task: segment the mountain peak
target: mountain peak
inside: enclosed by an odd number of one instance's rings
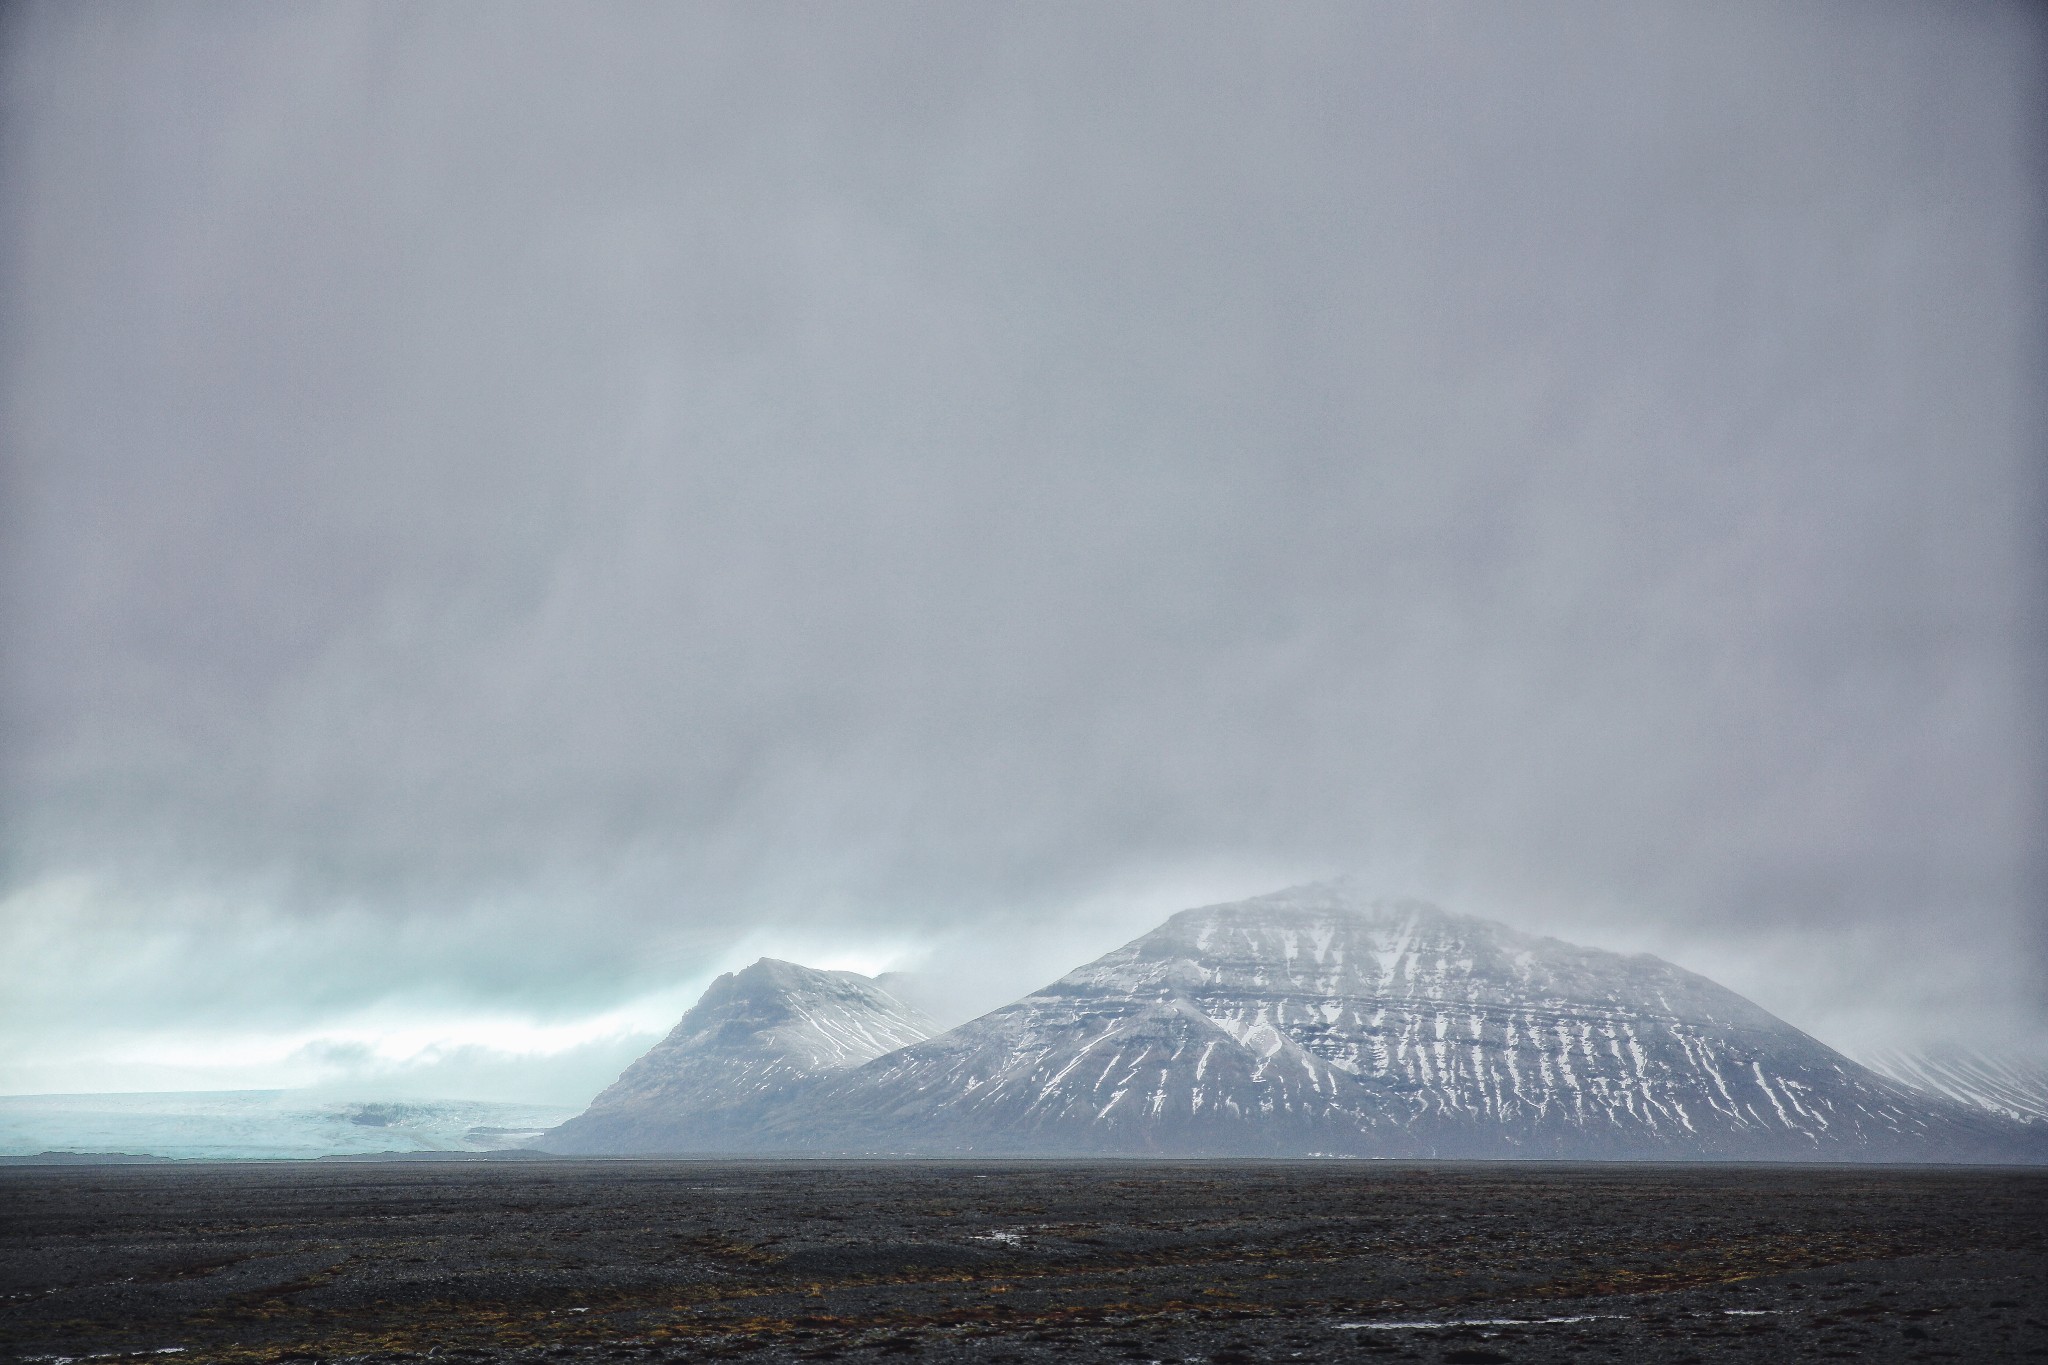
[[[827,1075],[853,1067],[938,1032],[935,1023],[867,977],[764,957],[744,969],[718,977],[663,1041],[635,1062],[581,1116],[555,1131],[555,1139],[581,1151],[652,1151],[711,1147],[736,1150],[751,1140],[753,1122],[761,1112]]]

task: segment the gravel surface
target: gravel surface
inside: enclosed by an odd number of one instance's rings
[[[25,1361],[161,1355],[167,1361],[635,1360],[1253,1361],[1276,1360],[1603,1361],[2048,1359],[2048,1171],[1808,1167],[1481,1165],[1385,1163],[703,1163],[616,1161],[363,1162],[0,1167],[0,1356]]]

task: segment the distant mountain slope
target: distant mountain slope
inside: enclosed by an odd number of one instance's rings
[[[764,1142],[786,1147],[889,1151],[1844,1159],[1986,1158],[2014,1148],[2010,1125],[1878,1076],[1717,984],[1656,959],[1584,949],[1412,902],[1372,902],[1342,882],[1183,912],[1155,931],[1005,1008],[829,1080],[764,1126]]]
[[[560,1152],[740,1151],[755,1146],[762,1118],[818,1080],[930,1036],[937,1026],[867,978],[851,972],[822,971],[765,957],[741,972],[720,976],[663,1041],[638,1060],[582,1114],[550,1132],[541,1145]]]
[[[2048,1125],[2048,1059],[1951,1047],[1925,1050],[1882,1049],[1869,1052],[1865,1059],[1875,1071],[1916,1088],[2022,1122]]]

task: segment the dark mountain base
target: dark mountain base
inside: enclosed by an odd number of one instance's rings
[[[0,1170],[0,1354],[17,1359],[180,1349],[179,1362],[322,1360],[747,1361],[1360,1360],[1475,1362],[1572,1360],[2023,1359],[2048,1355],[2048,1172],[1877,1168],[1464,1166],[1357,1163],[770,1164],[601,1162],[528,1164],[22,1168]]]

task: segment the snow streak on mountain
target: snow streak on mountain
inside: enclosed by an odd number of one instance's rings
[[[866,977],[764,958],[739,973],[720,976],[663,1041],[639,1059],[581,1115],[553,1131],[547,1145],[555,1150],[584,1152],[743,1151],[757,1145],[759,1127],[776,1106],[788,1103],[816,1080],[930,1037],[937,1026]]]
[[[2003,1116],[2048,1127],[2048,1061],[2019,1054],[1976,1051],[1953,1047],[1923,1051],[1877,1050],[1866,1058],[1874,1070],[1920,1089]]]
[[[1347,883],[1324,883],[1189,912],[1024,999],[964,1025],[816,1079],[747,1110],[756,1150],[1077,1154],[1904,1159],[1986,1159],[2031,1151],[2029,1134],[2008,1121],[1902,1085],[1860,1066],[1722,987],[1654,958],[1588,950],[1411,902],[1372,902]]]

